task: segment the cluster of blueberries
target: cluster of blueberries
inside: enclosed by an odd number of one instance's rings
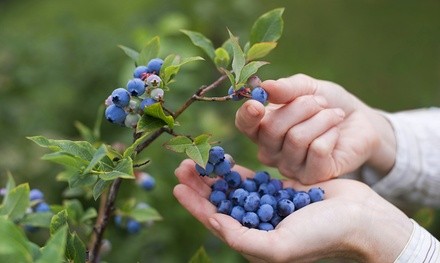
[[[259,85],[261,85],[261,81],[258,76],[254,75],[249,78],[246,86],[243,86],[235,91],[233,87],[230,87],[228,91],[228,95],[230,95],[232,100],[237,101],[241,100],[244,98],[250,98],[258,101],[264,104],[266,103],[268,99],[268,95],[266,91]]]
[[[152,222],[148,222],[144,224],[131,217],[118,214],[114,216],[114,221],[116,226],[127,231],[127,233],[132,234],[136,234],[140,232],[142,228],[145,224],[148,225],[152,224]],[[149,206],[149,205],[143,202],[141,202],[136,205],[136,209],[146,208],[150,207]]]
[[[269,173],[265,171],[257,171],[253,178],[242,179],[238,172],[231,170],[232,164],[225,156],[224,149],[218,146],[213,146],[210,151],[209,160],[206,169],[196,164],[196,169],[201,176],[221,176],[211,187],[212,191],[209,197],[210,202],[217,207],[217,212],[229,215],[248,228],[254,228],[267,231],[273,230],[283,219],[295,211],[304,207],[312,203],[320,201],[324,199],[324,190],[318,187],[311,188],[307,191],[297,191],[291,187],[283,188],[282,180],[271,178]],[[224,162],[229,163],[229,170],[226,169]]]
[[[149,61],[146,66],[140,66],[136,67],[133,73],[133,78],[127,82],[126,88],[116,88],[105,101],[106,108],[105,113],[105,117],[109,122],[132,128],[136,126],[138,121],[143,113],[144,108],[155,103],[163,100],[164,95],[164,91],[161,87],[161,79],[159,75],[163,62],[163,60],[159,58],[154,58]]]

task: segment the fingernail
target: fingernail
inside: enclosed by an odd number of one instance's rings
[[[220,225],[217,220],[213,218],[209,218],[209,221],[211,225],[215,230],[219,231],[220,229]]]
[[[345,117],[345,113],[342,109],[338,108],[337,108],[333,110],[335,111],[335,112],[339,117],[343,118]]]
[[[253,105],[248,105],[246,109],[249,115],[251,115],[253,117],[257,117],[259,114],[259,112],[257,108]]]

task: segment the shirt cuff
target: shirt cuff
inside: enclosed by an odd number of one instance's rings
[[[439,241],[432,236],[427,230],[422,227],[415,221],[411,219],[413,226],[413,230],[410,238],[408,242],[394,263],[398,263],[417,262],[430,263],[439,262],[440,258],[440,245]]]

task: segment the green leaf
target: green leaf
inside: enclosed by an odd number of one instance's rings
[[[4,215],[8,219],[14,221],[19,220],[24,217],[27,209],[30,205],[29,196],[29,186],[26,182],[10,190],[4,198],[3,204],[0,207],[0,215]]]
[[[39,146],[48,148],[54,152],[63,152],[68,153],[74,156],[76,156],[84,160],[89,161],[92,159],[94,154],[96,150],[89,142],[83,141],[58,140],[48,139],[42,136],[35,136],[31,137],[26,137],[36,143]]]
[[[50,224],[50,231],[51,235],[53,235],[60,229],[64,226],[68,224],[68,215],[67,210],[64,209],[52,217]]]
[[[162,220],[162,218],[156,209],[155,209],[151,207],[146,207],[144,208],[136,208],[131,211],[128,216],[140,222],[146,222]]]
[[[49,228],[53,214],[52,212],[40,212],[38,213],[32,213],[26,214],[22,220],[21,219],[20,224],[29,226],[38,227]]]
[[[70,220],[71,220],[75,223],[79,223],[80,221],[80,219],[84,213],[83,207],[80,201],[76,199],[71,199],[73,200],[65,200],[63,203],[65,210],[66,210]]]
[[[40,246],[39,246],[36,244],[30,241],[29,240],[28,244],[30,248],[33,260],[36,261],[41,255],[41,253]]]
[[[107,181],[99,179],[95,185],[93,189],[93,196],[95,201],[99,198],[102,193],[107,189],[107,187],[111,185],[112,181]]]
[[[137,61],[138,61],[140,55],[139,52],[136,51],[128,47],[122,45],[118,45],[118,47],[122,49],[126,55],[132,59],[132,60],[136,62]]]
[[[74,124],[74,125],[80,134],[81,136],[85,141],[94,142],[95,140],[92,130],[88,127],[82,123],[78,121],[77,120]]]
[[[97,217],[98,215],[98,214],[95,208],[91,207],[89,208],[85,211],[80,219],[80,222],[85,222],[89,220]]]
[[[248,50],[247,55],[247,60],[250,61],[261,58],[267,55],[277,46],[277,42],[263,42],[259,43],[256,43]]]
[[[235,77],[229,70],[221,69],[219,70],[221,71],[225,74],[226,74],[228,78],[230,81],[232,88],[233,86],[235,90],[236,88]]]
[[[226,69],[229,65],[230,61],[230,57],[229,54],[225,48],[221,47],[220,47],[215,50],[215,55],[214,62],[217,68],[222,68]]]
[[[182,66],[188,63],[196,61],[204,60],[204,58],[197,56],[193,57],[185,58],[182,60],[178,59],[180,58],[176,56],[175,55],[173,59],[172,62],[170,57],[168,62],[167,60],[167,65],[162,65],[163,70],[161,70],[160,76],[165,87],[166,86],[170,83],[170,82],[177,74]]]
[[[240,46],[237,38],[228,30],[232,44],[233,50],[233,52],[232,69],[235,75],[235,80],[240,79],[240,75],[243,68],[245,64],[245,55]]]
[[[13,222],[2,217],[0,217],[0,262],[18,262],[29,263],[33,262],[32,252],[31,247],[23,231],[16,225]]]
[[[189,138],[185,136],[178,136],[171,138],[168,142],[164,144],[164,147],[172,151],[179,153],[184,153],[188,147],[189,147],[193,145],[193,141]]]
[[[171,54],[167,56],[164,60],[162,66],[162,68],[165,68],[175,64],[178,64],[179,56],[178,56],[175,54]]]
[[[262,61],[261,61],[253,61],[245,65],[244,68],[243,68],[240,80],[237,82],[242,83],[246,83],[249,77],[250,77],[256,73],[260,67],[261,67],[270,63]]]
[[[160,103],[154,103],[144,108],[144,114],[138,123],[137,132],[147,132],[152,131],[163,126],[168,125],[168,127],[172,129],[174,126],[174,118],[169,115],[165,115],[164,111]]]
[[[225,49],[227,51],[230,58],[233,57],[234,54],[233,49],[233,44],[231,38],[228,38],[222,45],[221,47]]]
[[[251,46],[255,44],[261,42],[274,42],[278,40],[282,35],[284,22],[283,23],[282,15],[284,11],[284,8],[278,8],[264,14],[257,19],[253,25],[251,30],[250,37],[250,42]]]
[[[187,35],[191,40],[194,45],[200,47],[208,56],[211,60],[214,60],[215,54],[215,50],[213,45],[211,41],[201,33],[187,30],[181,30],[181,32]]]
[[[78,236],[76,233],[70,233],[67,237],[67,241],[65,254],[68,259],[73,260],[74,263],[82,263],[86,262],[86,250],[85,246],[83,242]]]
[[[123,156],[123,158],[130,157],[131,157],[137,147],[138,146],[151,134],[147,132],[146,132],[140,137],[124,151]]]
[[[83,174],[89,173],[105,156],[106,158],[107,152],[108,154],[107,148],[105,144],[102,144],[97,150],[94,155],[92,159],[87,167],[83,172]]]
[[[208,143],[209,139],[213,136],[210,134],[202,134],[194,138],[194,144],[196,145]]]
[[[156,58],[157,58],[159,54],[160,44],[160,40],[158,36],[156,36],[148,42],[144,48],[142,48],[142,49],[137,60],[136,59],[137,65],[146,65],[151,59]]]
[[[35,263],[43,263],[64,262],[64,254],[66,245],[68,226],[64,226],[54,233],[53,233],[51,237],[46,244],[42,249],[40,258]]]
[[[205,250],[204,247],[202,247],[197,250],[197,251],[192,257],[189,261],[189,263],[210,263],[212,262]]]
[[[61,152],[55,152],[43,155],[41,159],[44,160],[53,162],[67,167],[71,167],[76,169],[78,170],[87,165],[89,163],[85,160],[73,155],[69,153],[60,151]]]
[[[7,174],[8,178],[5,189],[6,195],[14,188],[16,187],[16,184],[14,179],[10,171],[8,171]],[[4,204],[6,199],[7,198],[4,198],[2,204]]]
[[[100,179],[105,180],[113,180],[117,178],[130,179],[134,179],[133,164],[132,160],[129,156],[125,158],[120,160],[116,166],[113,171],[107,172],[100,174]]]
[[[98,177],[96,174],[89,173],[87,174],[76,173],[72,175],[72,176],[68,178],[68,182],[70,187],[73,188],[81,186],[89,186],[93,185],[96,181]]]

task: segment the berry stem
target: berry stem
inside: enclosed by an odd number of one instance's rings
[[[193,95],[193,97],[195,100],[202,101],[213,101],[222,102],[227,101],[232,99],[232,95],[229,95],[221,97],[208,97]]]

